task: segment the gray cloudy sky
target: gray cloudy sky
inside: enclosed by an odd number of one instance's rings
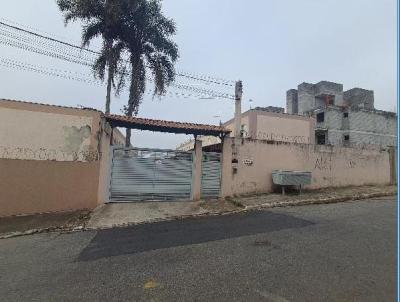
[[[393,111],[396,105],[396,0],[255,0],[249,1],[227,0],[163,0],[165,13],[176,21],[178,29],[176,40],[180,48],[180,59],[177,65],[178,70],[235,80],[240,78],[244,84],[244,111],[249,108],[249,99],[254,100],[253,106],[285,106],[285,92],[303,82],[315,82],[325,80],[343,83],[345,89],[359,87],[375,90],[375,104],[378,109]],[[105,88],[98,86],[0,67],[0,98],[6,98],[72,106],[81,105],[104,109]],[[165,97],[160,100],[153,100],[147,95],[141,106],[139,116],[171,120],[210,123],[217,124],[219,119],[226,120],[233,116],[234,106],[230,100],[203,100]],[[80,24],[65,26],[54,0],[2,0],[0,18],[10,20],[79,44],[80,38]],[[89,70],[85,67],[10,48],[0,44],[0,58],[10,58],[61,69],[73,70],[89,74]],[[165,134],[138,131],[133,137],[135,145],[147,147],[174,147],[187,138],[183,135]],[[123,93],[119,98],[113,98],[112,111],[118,113],[127,100],[127,93]],[[177,78],[179,82],[186,83],[185,78]],[[213,86],[224,92],[234,92]]]

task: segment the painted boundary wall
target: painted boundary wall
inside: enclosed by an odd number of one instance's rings
[[[312,184],[308,188],[314,189],[328,187],[336,187],[353,185],[355,186],[373,184],[389,184],[391,180],[391,165],[389,151],[382,151],[307,144],[286,143],[263,140],[243,139],[239,140],[237,148],[235,148],[235,139],[226,138],[223,147],[223,171],[221,195],[224,197],[228,196],[255,193],[269,192],[273,191],[272,171],[280,169],[287,170],[308,171],[312,172]],[[231,163],[236,158],[238,163]]]
[[[104,201],[104,183],[108,170],[108,154],[110,138],[100,111],[47,105],[7,100],[0,100],[0,217],[5,216],[88,209],[92,209]]]

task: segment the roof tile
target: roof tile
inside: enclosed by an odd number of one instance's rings
[[[211,125],[201,124],[182,122],[177,122],[171,121],[150,119],[146,118],[132,117],[117,115],[109,114],[111,115],[106,115],[106,119],[115,126],[130,127],[145,130],[152,130],[164,132],[180,133],[193,134],[218,134],[216,133],[226,134],[230,132],[230,130],[222,126]]]

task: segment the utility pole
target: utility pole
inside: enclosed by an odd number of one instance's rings
[[[243,89],[242,81],[238,80],[235,84],[235,108],[234,125],[235,123],[234,134],[235,138],[240,138],[241,134],[241,105]]]

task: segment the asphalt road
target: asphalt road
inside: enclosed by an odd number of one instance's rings
[[[302,301],[396,301],[396,200],[386,199],[285,208],[250,213],[153,224],[120,229],[66,234],[43,234],[0,240],[0,301],[269,301],[273,302]]]

